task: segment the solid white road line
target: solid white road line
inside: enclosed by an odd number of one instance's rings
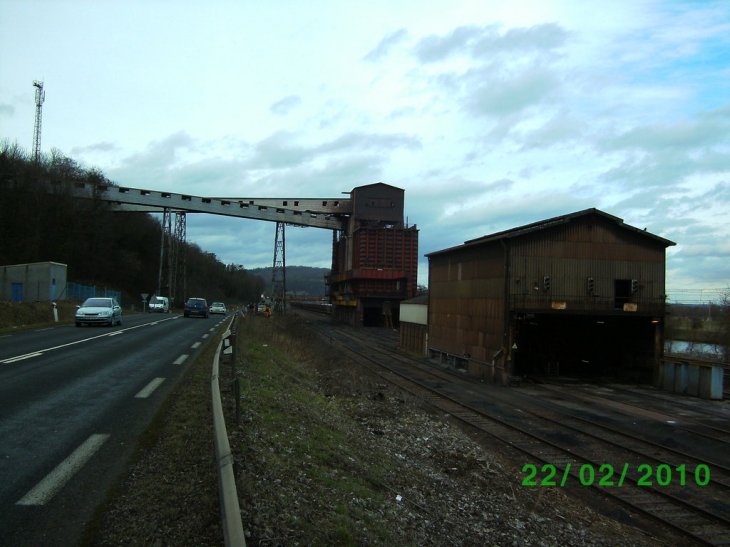
[[[109,437],[109,434],[95,434],[90,437],[20,500],[15,504],[29,506],[44,505],[85,465]]]
[[[138,393],[135,396],[135,398],[146,398],[153,393],[155,389],[161,385],[165,380],[165,378],[156,378],[153,380]]]
[[[105,337],[114,336],[122,333],[126,331],[149,326],[150,324],[147,323],[143,324],[121,329],[119,331],[115,331],[111,333],[107,333],[79,340],[53,347],[43,349],[38,352],[34,352],[29,354],[14,357],[3,360],[0,360],[0,363],[11,363],[26,358],[38,356],[48,351],[54,350],[78,344]],[[165,321],[177,318],[176,317],[173,318],[162,320]]]
[[[41,352],[36,352],[34,353],[28,354],[0,361],[0,363],[12,363],[26,359],[42,355],[44,354]]]
[[[173,364],[178,365],[183,363],[189,356],[190,355],[184,354],[183,354],[179,357],[173,363]]]

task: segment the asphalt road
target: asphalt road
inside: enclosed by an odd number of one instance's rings
[[[208,319],[186,318],[176,314],[124,316],[123,326],[100,326],[76,328],[72,325],[0,335],[0,545],[16,547],[53,545],[59,547],[76,545],[82,528],[122,471],[133,448],[166,396],[207,342],[213,340],[223,323],[224,316],[212,316]]]

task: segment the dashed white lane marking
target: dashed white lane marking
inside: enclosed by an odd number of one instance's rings
[[[209,334],[205,334],[201,337],[204,339],[209,337]]]
[[[109,434],[93,434],[67,458],[62,462],[20,500],[15,505],[31,506],[44,505],[85,465],[109,437]]]
[[[201,342],[195,342],[191,347],[191,349],[195,349],[199,347],[201,344]]]
[[[183,363],[189,356],[190,355],[184,354],[183,354],[179,357],[173,363],[173,364],[178,365]]]
[[[154,392],[165,380],[165,378],[156,378],[153,380],[139,392],[135,396],[135,398],[146,398]]]

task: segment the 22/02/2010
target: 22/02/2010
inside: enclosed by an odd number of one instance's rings
[[[673,468],[666,464],[660,464],[655,468],[648,464],[637,465],[637,472],[638,478],[629,477],[629,481],[639,486],[653,486],[655,481],[657,486],[670,486],[674,481],[681,486],[686,486],[688,474],[691,482],[693,474],[695,485],[704,486],[710,482],[710,467],[704,463],[696,466],[693,473],[687,471],[687,466],[683,464]],[[630,464],[626,463],[621,468],[621,472],[617,480],[613,479],[616,473],[614,467],[610,464],[604,464],[600,466],[597,473],[592,464],[582,464],[578,472],[578,478],[581,485],[586,486],[596,485],[606,487],[623,486],[631,468]],[[554,480],[558,474],[558,470],[554,464],[548,464],[542,465],[539,471],[537,466],[533,464],[525,464],[522,468],[522,472],[528,474],[522,481],[522,486],[565,486],[573,464],[568,463],[561,474],[561,479],[559,483]],[[538,482],[538,474],[542,477]]]

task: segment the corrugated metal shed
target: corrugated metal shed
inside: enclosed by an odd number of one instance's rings
[[[624,223],[622,219],[595,209],[581,211],[470,240],[459,246],[427,254],[429,261],[429,346],[434,353],[444,354],[477,375],[502,381],[515,372],[516,341],[532,347],[541,360],[558,349],[562,358],[575,358],[567,348],[554,340],[568,329],[566,316],[575,315],[586,317],[583,322],[607,315],[628,318],[664,316],[665,251],[673,242]],[[620,340],[626,328],[639,333],[641,351],[656,357],[657,348],[655,329],[632,326],[625,322],[613,324],[610,336]],[[541,316],[539,329],[528,327],[537,313]],[[599,332],[586,329],[582,336],[599,336]],[[583,343],[573,345],[583,352],[590,350]],[[571,323],[570,329],[583,328]]]

